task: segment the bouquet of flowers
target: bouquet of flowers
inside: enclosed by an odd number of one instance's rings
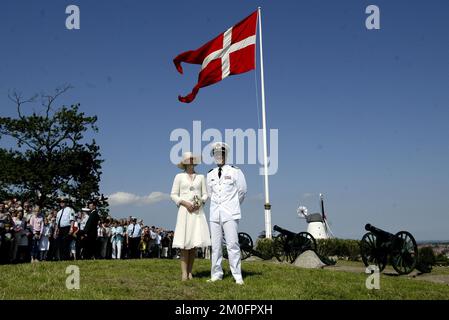
[[[200,208],[202,204],[202,202],[198,195],[195,195],[193,199],[193,203],[196,207]]]

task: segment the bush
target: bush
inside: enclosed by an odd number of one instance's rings
[[[271,259],[274,255],[275,250],[274,249],[274,242],[272,239],[264,238],[259,238],[256,243],[255,249],[259,254],[260,252],[260,258],[265,259]]]
[[[433,266],[435,265],[436,259],[435,255],[432,248],[430,247],[423,247],[419,249],[418,254],[418,260],[415,267],[417,270],[423,273],[427,273],[431,272]]]
[[[354,261],[358,261],[361,259],[359,242],[358,240],[338,239],[335,238],[331,239],[322,239],[316,240],[317,244],[317,253],[324,257],[332,257],[336,256],[340,259],[345,259]],[[276,249],[275,246],[275,241],[270,239],[264,238],[259,238],[256,243],[255,250],[260,253],[260,257],[264,259],[270,259],[275,256]]]
[[[442,254],[438,254],[435,259],[435,265],[442,266],[449,266],[449,258],[445,255],[441,253]]]
[[[359,261],[361,257],[360,254],[360,241],[358,240],[331,238],[333,239],[317,239],[317,250],[320,255],[329,257],[330,256],[336,256],[340,259],[346,259],[354,261]]]
[[[428,247],[423,247],[419,249],[418,254],[418,260],[422,263],[426,264],[427,265],[434,266],[436,262],[436,257],[432,248],[427,246]]]

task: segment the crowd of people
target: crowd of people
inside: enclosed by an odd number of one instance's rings
[[[0,201],[0,264],[62,260],[99,259],[179,258],[179,250],[172,248],[174,234],[173,231],[158,227],[145,225],[143,220],[131,216],[124,219],[115,219],[109,216],[101,217],[98,212],[96,201],[90,201],[87,207],[77,212],[70,205],[67,199],[60,199],[58,208],[41,208],[37,205],[33,205],[30,201],[22,201],[14,199],[4,201]],[[208,248],[200,249],[198,255],[203,257]]]

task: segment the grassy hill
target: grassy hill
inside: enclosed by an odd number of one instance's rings
[[[209,299],[401,299],[449,299],[449,285],[414,280],[408,277],[400,277],[381,275],[380,290],[367,290],[365,286],[366,275],[362,273],[326,270],[314,270],[302,269],[286,264],[277,264],[272,262],[244,261],[242,265],[246,285],[241,287],[235,284],[229,272],[228,263],[224,264],[227,271],[223,281],[208,284],[210,264],[208,260],[196,260],[194,270],[195,280],[180,282],[179,260],[143,260],[52,262],[45,262],[33,264],[9,265],[0,266],[0,299]],[[65,284],[67,275],[65,268],[70,265],[77,265],[80,269],[80,290],[67,290]]]

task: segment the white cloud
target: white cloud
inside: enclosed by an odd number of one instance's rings
[[[110,206],[133,205],[138,205],[140,206],[145,205],[149,205],[170,199],[169,195],[161,192],[155,191],[157,192],[152,192],[146,196],[139,196],[131,193],[123,192],[117,192],[112,194],[108,196],[108,201]]]

